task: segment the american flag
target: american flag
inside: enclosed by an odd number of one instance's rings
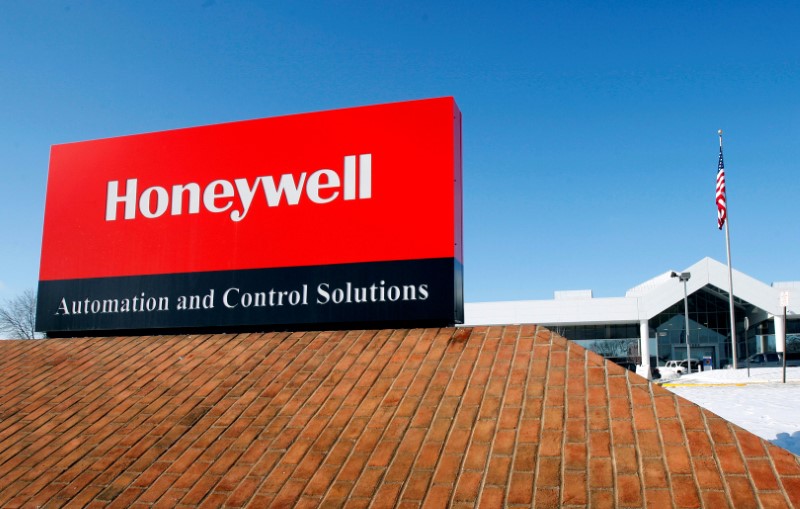
[[[718,167],[716,182],[716,201],[718,213],[718,228],[722,230],[727,216],[726,201],[726,189],[722,147],[720,147]]]

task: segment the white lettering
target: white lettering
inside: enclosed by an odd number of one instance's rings
[[[331,303],[336,305],[343,304],[352,304],[386,302],[397,302],[424,301],[428,299],[430,295],[429,288],[427,283],[417,285],[409,284],[400,286],[394,285],[387,286],[385,281],[381,280],[378,284],[373,284],[369,286],[357,286],[350,282],[346,282],[342,288],[331,287],[328,283],[320,283],[317,287],[317,295],[316,304],[325,305]]]
[[[120,203],[124,208],[123,218],[127,220],[135,219],[138,210],[144,218],[153,219],[164,215],[168,209],[172,216],[201,213],[201,205],[207,212],[220,213],[230,211],[230,219],[235,222],[241,221],[247,216],[259,191],[263,192],[263,198],[267,207],[278,207],[284,203],[290,206],[299,205],[304,196],[313,204],[328,204],[340,198],[345,200],[372,199],[372,154],[345,155],[342,170],[338,171],[325,168],[309,173],[258,176],[251,181],[246,178],[237,178],[232,181],[221,179],[212,181],[203,188],[196,182],[172,185],[171,189],[160,186],[151,186],[138,194],[138,179],[127,179],[122,195],[119,181],[108,181],[105,218],[107,222],[117,220]]]
[[[215,180],[209,184],[204,191],[203,196],[203,202],[206,209],[213,213],[220,213],[229,209],[233,205],[233,200],[228,200],[220,207],[215,204],[218,199],[232,198],[234,195],[234,190],[233,186],[229,181],[223,180]],[[221,188],[220,191],[216,189]]]
[[[124,219],[131,219],[135,218],[137,186],[137,179],[128,179],[126,183],[126,194],[120,198],[117,193],[119,184],[116,180],[108,182],[107,191],[106,221],[116,220],[117,204],[124,203],[125,207]]]
[[[338,174],[329,169],[321,169],[311,174],[306,185],[306,192],[310,200],[315,203],[322,204],[331,202],[339,196],[338,190],[333,192],[326,198],[320,197],[320,190],[340,187],[340,182]],[[324,176],[324,182],[320,181]]]
[[[356,199],[356,156],[346,156],[344,159],[344,200],[352,200]]]
[[[160,216],[167,210],[169,199],[167,191],[161,187],[156,186],[146,189],[141,195],[139,201],[139,209],[143,216],[147,218],[155,218]],[[154,192],[156,204],[155,210],[151,209],[152,201],[152,196]]]
[[[239,289],[237,288],[230,288],[224,292],[223,297],[223,303],[225,307],[231,309],[235,308],[238,304],[228,302],[228,297],[233,291],[237,294],[239,293]]]
[[[359,157],[360,180],[359,183],[359,197],[362,199],[371,199],[372,175],[372,161],[371,154],[364,154]]]
[[[247,214],[259,184],[261,177],[257,177],[252,186],[249,185],[246,179],[236,179],[234,182],[242,204],[242,210],[236,210],[232,211],[230,216],[233,221],[238,222],[242,220]]]
[[[300,199],[301,193],[306,177],[306,173],[301,173],[299,182],[294,182],[294,177],[290,174],[281,175],[278,187],[276,188],[273,176],[267,176],[261,177],[262,185],[266,196],[267,202],[270,207],[280,206],[281,198],[285,193],[287,205],[297,205]]]
[[[54,314],[59,315],[59,314],[63,315],[70,315],[69,309],[66,302],[65,298],[62,297],[56,313]]]
[[[95,299],[85,298],[82,300],[75,300],[67,301],[64,297],[60,300],[55,314],[64,316],[80,314],[110,314],[136,312],[169,311],[169,298],[165,296],[157,297],[146,296],[144,292],[139,295],[132,298]]]
[[[199,213],[200,201],[200,186],[196,183],[189,183],[184,185],[177,185],[173,186],[171,215],[180,215],[183,211],[183,196],[184,192],[188,191],[189,199],[188,214],[195,214]]]

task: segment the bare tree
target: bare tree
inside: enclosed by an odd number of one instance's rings
[[[17,339],[34,339],[42,337],[35,332],[35,322],[37,297],[35,292],[31,290],[27,290],[13,299],[7,300],[0,305],[0,332],[10,338]]]

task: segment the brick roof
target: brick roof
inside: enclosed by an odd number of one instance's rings
[[[0,342],[0,506],[179,507],[269,507],[446,507],[581,507],[800,507],[800,464],[795,456],[540,327],[532,326],[470,328],[134,337]]]

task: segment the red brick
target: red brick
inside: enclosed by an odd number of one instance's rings
[[[738,448],[732,445],[717,445],[715,449],[721,469],[726,474],[745,474],[745,467],[740,454]]]
[[[477,470],[484,470],[489,452],[489,446],[484,444],[479,444],[473,442],[470,447],[469,451],[467,453],[463,467],[466,469]]]
[[[636,412],[636,408],[640,407],[644,407],[651,408],[653,403],[651,398],[652,396],[649,390],[649,386],[631,386],[630,391],[631,395],[631,399],[634,406],[634,412]]]
[[[791,504],[795,507],[800,507],[800,478],[794,477],[783,477],[782,482],[784,487],[787,495],[790,500]]]
[[[509,489],[507,501],[510,504],[521,504],[530,505],[533,497],[533,493],[534,477],[532,473],[526,473],[516,472],[512,474]]]
[[[511,463],[511,457],[503,456],[493,456],[490,459],[485,477],[485,483],[488,485],[506,485],[508,481],[509,471]]]
[[[613,485],[613,475],[612,464],[610,458],[592,458],[589,462],[589,486],[593,488],[601,487],[602,488],[611,488]]]
[[[585,470],[587,458],[587,449],[585,444],[581,443],[567,443],[564,447],[564,461],[566,469],[578,469]]]
[[[563,407],[546,407],[544,410],[544,419],[543,428],[549,430],[556,430],[563,429],[565,419]]]
[[[229,496],[225,503],[230,507],[243,507],[253,496],[260,485],[260,481],[253,478],[245,478]]]
[[[586,407],[586,401],[584,397],[573,397],[568,399],[567,404],[566,419],[578,419],[585,420],[587,414]]]
[[[756,508],[759,506],[750,483],[746,477],[742,476],[727,475],[725,479],[729,487],[729,491],[733,504],[736,509],[745,509]]]
[[[513,467],[515,471],[531,472],[535,469],[535,465],[537,453],[537,447],[534,445],[520,445],[517,449],[515,460]]]
[[[444,450],[447,453],[453,454],[458,453],[464,453],[466,450],[470,440],[470,434],[468,430],[462,429],[453,429],[450,434],[446,442]]]
[[[452,493],[452,488],[449,486],[436,485],[431,487],[428,491],[422,505],[422,509],[437,509],[447,507]]]
[[[502,507],[504,504],[505,492],[504,488],[494,487],[489,486],[484,488],[482,491],[478,506],[480,508],[493,508]]]
[[[501,416],[499,422],[499,428],[506,430],[513,430],[518,428],[521,414],[520,409],[515,407],[504,406],[501,412]]]
[[[586,425],[586,421],[582,419],[578,419],[574,420],[568,420],[565,426],[566,442],[578,442],[585,443],[587,434]]]
[[[565,471],[563,481],[562,504],[569,505],[587,505],[587,481],[585,471],[577,472]]]
[[[716,445],[734,444],[734,437],[732,432],[731,432],[729,423],[715,416],[708,416],[707,414],[706,421],[711,434],[712,440]]]
[[[575,374],[571,372],[570,377],[568,377],[567,384],[567,391],[568,397],[576,397],[579,401],[585,402],[585,399],[584,399],[586,391],[585,386],[585,378]],[[577,369],[577,373],[581,373],[581,371]]]
[[[275,507],[289,507],[293,506],[299,497],[305,485],[304,481],[291,480],[287,482],[276,496],[274,500]]]
[[[775,490],[779,489],[779,485],[771,466],[770,462],[766,459],[762,460],[758,459],[749,459],[747,462],[748,471],[753,483],[757,490]]]
[[[760,502],[762,507],[772,509],[790,509],[790,506],[782,493],[759,493],[758,498]]]
[[[685,446],[674,446],[670,445],[665,447],[665,455],[668,467],[670,472],[678,474],[691,474],[691,460],[688,452]]]
[[[766,455],[763,440],[752,433],[741,429],[738,429],[735,434],[736,438],[737,438],[743,454],[747,457],[762,457]]]
[[[680,421],[672,419],[661,419],[659,422],[659,426],[661,430],[662,437],[664,444],[671,445],[681,445],[685,443],[683,432]]]
[[[520,426],[517,431],[518,435],[517,439],[520,445],[525,444],[535,443],[539,441],[540,431],[540,425],[541,423],[539,419],[523,419],[520,424]]]
[[[560,490],[557,488],[536,488],[534,495],[534,507],[538,508],[555,509],[560,507]]]
[[[454,500],[459,501],[464,501],[473,502],[477,500],[478,493],[483,476],[482,472],[475,472],[463,471],[457,482],[454,494]]]
[[[622,507],[627,507],[629,506],[638,507],[642,505],[641,485],[640,486],[639,478],[635,475],[627,475],[621,474],[617,476],[617,490],[619,505]]]
[[[639,451],[642,457],[653,457],[657,456],[659,457],[663,456],[663,451],[659,436],[656,432],[646,431],[641,431],[636,433],[639,447]]]
[[[618,365],[611,363],[607,363],[608,375],[608,391],[612,397],[618,397],[627,398],[628,396],[627,372],[620,369]]]
[[[611,447],[609,434],[606,432],[599,431],[601,432],[590,432],[589,437],[589,455],[594,458],[599,457],[606,457],[610,456]]]
[[[589,427],[590,431],[603,431],[609,429],[609,423],[608,408],[604,406],[602,407],[590,407],[588,416],[589,420]]]
[[[402,500],[421,500],[425,498],[432,475],[432,472],[424,470],[413,470],[406,483],[405,490],[402,496]]]
[[[661,509],[669,507],[672,507],[672,494],[670,491],[663,489],[646,489],[645,492],[646,507],[649,509]],[[715,506],[707,506],[712,508]]]
[[[589,407],[607,407],[608,403],[608,399],[606,393],[607,387],[603,385],[596,385],[588,387],[588,394],[587,399]]]
[[[713,458],[705,457],[693,457],[693,463],[695,475],[697,482],[701,489],[724,489],[721,473],[717,467],[717,463]]]
[[[705,431],[701,431],[687,430],[686,433],[689,448],[693,456],[711,456],[713,453],[712,445],[709,437]]]
[[[387,472],[385,479],[390,482],[404,481],[410,471],[415,458],[415,454],[403,451],[402,448],[394,458]]]
[[[338,506],[345,500],[353,487],[353,483],[350,481],[335,481],[331,486],[329,490],[325,496],[321,505],[324,506]],[[381,491],[388,493],[390,489],[395,487],[392,485],[383,485]],[[380,495],[376,494],[376,498],[380,498]],[[292,507],[290,505],[282,507]]]
[[[539,454],[543,456],[561,456],[561,445],[563,437],[563,431],[544,431],[541,435],[541,440],[539,446]]]
[[[369,466],[376,466],[385,467],[389,465],[392,458],[399,443],[393,441],[389,442],[383,441],[377,445],[368,462]]]
[[[385,470],[377,468],[368,468],[363,472],[353,488],[350,496],[355,497],[360,497],[371,498],[375,496],[375,492],[383,477]]]
[[[209,476],[205,476],[200,479],[181,501],[181,503],[191,505],[200,503],[207,495],[219,480],[219,477]]]
[[[699,493],[695,485],[692,477],[688,475],[674,475],[671,479],[672,490],[675,503],[678,508],[700,508],[700,500]]]
[[[769,455],[772,460],[779,475],[786,476],[800,476],[800,459],[797,455],[792,454],[781,448],[771,445],[767,447]]]
[[[730,504],[724,492],[725,491],[703,491],[701,492],[703,507],[716,508],[730,507]],[[772,507],[770,506],[764,506],[767,507]]]
[[[444,454],[440,458],[433,481],[435,484],[449,484],[454,483],[458,476],[460,470],[460,466],[463,459],[463,455],[458,455]]]
[[[656,430],[656,422],[652,407],[648,406],[638,406],[633,409],[634,415],[634,423],[638,431],[652,430]]]
[[[667,396],[657,397],[653,398],[657,414],[659,419],[665,419],[677,417],[676,402],[673,395],[669,395]]]
[[[632,474],[639,471],[639,466],[636,451],[633,447],[614,447],[614,457],[617,474]]]
[[[612,420],[611,425],[613,440],[615,445],[634,445],[635,442],[633,426],[630,421],[622,420]]]
[[[506,455],[510,456],[514,453],[516,441],[516,430],[500,430],[495,437],[493,445],[493,454],[498,455]]]
[[[473,442],[490,442],[493,438],[497,424],[496,420],[480,420],[475,423],[472,438]]]
[[[366,454],[352,454],[342,468],[337,479],[345,481],[356,481],[367,464],[367,458]]]
[[[339,470],[339,468],[330,466],[322,465],[316,472],[307,484],[304,490],[304,494],[312,496],[321,496],[325,494]]]

